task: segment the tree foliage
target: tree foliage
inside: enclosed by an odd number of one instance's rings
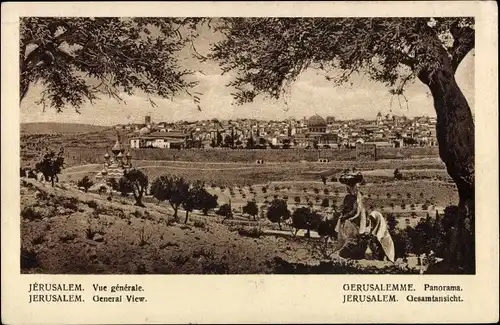
[[[203,213],[203,214],[207,216],[209,211],[215,209],[218,205],[218,195],[208,193],[203,187],[198,193],[199,198],[198,199],[198,204],[197,209],[200,209]]]
[[[221,205],[217,212],[218,215],[226,217],[232,214],[231,207],[228,203]]]
[[[131,193],[132,192],[136,201],[135,205],[139,206],[144,207],[144,204],[142,203],[142,199],[146,189],[147,189],[149,183],[148,178],[143,172],[137,169],[132,169],[125,172],[123,177],[125,186],[132,189]]]
[[[185,211],[185,219],[184,223],[186,224],[188,220],[189,213],[196,209],[201,207],[202,194],[205,190],[203,187],[203,183],[197,182],[189,185],[189,188],[185,196],[182,201],[182,206]]]
[[[108,17],[22,17],[20,21],[20,100],[24,98],[31,86],[40,83],[43,87],[40,103],[44,105],[49,104],[59,112],[66,106],[73,106],[78,110],[86,100],[92,102],[103,94],[118,100],[122,100],[121,92],[131,95],[138,89],[148,95],[169,98],[181,91],[187,90],[196,83],[185,78],[191,71],[180,68],[177,53],[196,36],[195,27],[200,18],[183,19],[179,18],[156,18],[138,17],[130,18]]]
[[[151,194],[157,199],[161,201],[168,201],[172,207],[174,211],[174,218],[177,222],[178,218],[178,210],[179,208],[187,198],[189,194],[190,185],[184,178],[180,177],[181,178],[166,176],[160,176],[152,183],[151,190]]]
[[[290,211],[288,210],[286,201],[285,201],[281,199],[274,199],[270,204],[267,210],[267,217],[270,221],[274,223],[278,223],[278,225],[281,231],[281,223],[291,217]]]
[[[126,178],[125,177],[121,177],[118,182],[114,181],[111,182],[112,186],[115,186],[116,184],[116,188],[115,189],[119,191],[121,195],[122,196],[126,196],[131,193],[133,193],[133,186],[131,182]]]
[[[239,74],[230,85],[236,88],[235,98],[241,103],[252,101],[261,92],[278,99],[287,86],[308,68],[316,68],[329,72],[336,68],[342,72],[336,77],[327,74],[327,79],[338,84],[346,82],[353,73],[362,72],[374,80],[387,84],[393,94],[402,94],[406,85],[424,71],[435,72],[442,63],[439,59],[443,54],[450,58],[454,72],[462,60],[474,47],[474,18],[423,18],[224,18],[217,28],[227,37],[212,47],[211,57],[220,62],[224,72],[235,71]]]
[[[294,235],[297,235],[298,230],[303,229],[307,231],[307,236],[310,237],[310,230],[319,228],[318,226],[322,219],[322,216],[308,207],[301,207],[296,209],[292,215],[292,225],[295,229]]]
[[[255,221],[259,211],[258,207],[255,201],[248,201],[246,205],[242,208],[243,213],[245,213],[253,217],[254,221]]]
[[[45,181],[50,181],[53,187],[55,181],[58,181],[58,176],[61,172],[64,166],[64,150],[61,148],[57,154],[53,151],[46,153],[40,161],[35,164],[35,169],[39,171],[43,174]]]
[[[84,191],[87,192],[90,187],[94,184],[87,175],[82,178],[82,179],[77,182],[77,186],[80,187],[84,188]]]

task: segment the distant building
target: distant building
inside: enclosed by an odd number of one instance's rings
[[[147,116],[149,115],[145,116],[145,123],[146,125],[150,125],[151,123],[151,116]]]
[[[328,116],[326,119],[326,123],[327,125],[331,125],[335,123],[335,117],[331,116]]]
[[[156,132],[147,134],[136,137],[130,139],[130,147],[134,149],[145,148],[159,148],[182,149],[186,147],[187,142],[189,135],[184,133],[178,132]]]

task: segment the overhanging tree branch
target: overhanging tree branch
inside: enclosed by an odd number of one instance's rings
[[[475,30],[472,28],[467,26],[459,27],[457,22],[450,27],[450,32],[453,37],[454,41],[451,51],[451,58],[453,70],[455,73],[459,65],[468,53],[474,48],[475,44]]]

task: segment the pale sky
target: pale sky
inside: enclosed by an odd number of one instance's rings
[[[225,85],[235,76],[231,74],[221,75],[219,65],[214,62],[201,63],[192,57],[190,48],[186,48],[180,55],[184,67],[197,71],[193,77],[200,82],[193,90],[203,93],[200,104],[202,111],[198,110],[192,99],[183,93],[172,100],[152,97],[158,107],[152,107],[145,96],[138,92],[133,96],[123,95],[126,104],[103,97],[92,105],[86,102],[80,110],[81,114],[77,114],[71,106],[61,113],[57,113],[49,106],[44,113],[42,107],[34,103],[39,99],[41,87],[32,87],[21,104],[21,122],[60,122],[108,125],[144,122],[144,115],[151,115],[153,121],[201,120],[214,118],[225,119],[250,118],[282,120],[291,117],[300,118],[317,114],[324,116],[334,116],[338,119],[350,119],[359,118],[374,119],[379,110],[383,114],[391,112],[395,115],[418,116],[424,115],[435,116],[432,98],[429,94],[427,87],[418,81],[408,87],[405,94],[408,101],[408,109],[402,97],[400,106],[397,97],[389,95],[387,88],[383,84],[370,81],[361,75],[353,76],[351,83],[336,88],[332,82],[327,81],[322,71],[310,69],[302,73],[288,90],[285,97],[277,101],[261,96],[257,97],[252,104],[236,105],[231,95],[234,90]],[[462,62],[456,73],[457,82],[474,112],[474,57],[472,51]],[[203,30],[195,43],[198,52],[205,54],[211,42],[220,37],[207,30]]]

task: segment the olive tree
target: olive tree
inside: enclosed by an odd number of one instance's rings
[[[144,207],[144,204],[142,203],[142,199],[147,188],[149,183],[148,178],[143,172],[137,169],[132,169],[125,172],[123,178],[126,183],[128,183],[127,187],[131,188],[134,198],[136,202],[135,205],[137,206]]]
[[[256,221],[256,217],[258,214],[258,207],[255,201],[248,201],[246,205],[242,208],[243,213],[245,213],[253,217],[253,220]]]
[[[59,112],[66,106],[71,106],[78,110],[85,101],[93,102],[103,94],[120,101],[122,92],[132,95],[137,89],[148,95],[170,98],[181,91],[187,90],[196,83],[185,79],[190,71],[180,68],[177,53],[196,36],[195,27],[201,18],[159,18],[137,17],[129,18],[109,17],[24,17],[20,19],[20,41],[19,45],[20,67],[20,100],[23,100],[31,87],[37,83],[43,86],[39,103],[52,106]]]
[[[190,188],[190,184],[183,178],[179,178],[167,176],[160,176],[152,183],[151,188],[151,193],[154,197],[160,201],[165,201],[169,202],[171,206],[174,211],[174,218],[177,223],[178,220],[178,210],[181,205],[185,202],[188,197]]]
[[[279,229],[282,230],[281,223],[291,217],[291,214],[287,207],[287,205],[286,201],[279,199],[274,199],[270,204],[267,210],[267,217],[270,221],[274,223],[278,223]]]

